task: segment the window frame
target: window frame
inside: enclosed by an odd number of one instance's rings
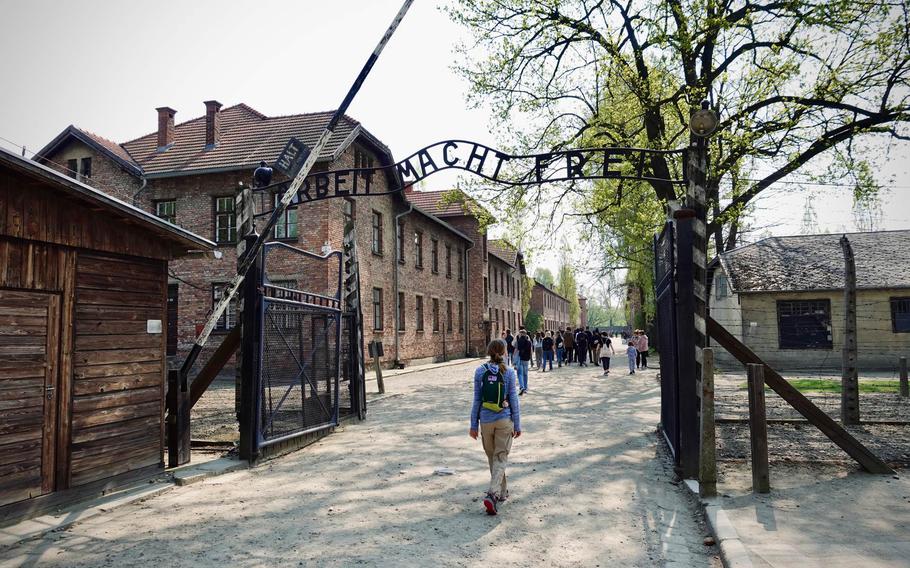
[[[439,242],[437,238],[431,237],[431,271],[434,275],[439,273]]]
[[[419,332],[425,331],[424,324],[424,296],[419,294],[415,296],[415,330]]]
[[[212,196],[214,240],[217,245],[232,245],[237,243],[238,234],[237,217],[235,198],[233,195],[222,195],[218,196]],[[228,240],[219,240],[220,218],[223,216],[227,217],[229,222],[227,228],[228,236]],[[222,200],[228,200],[231,205],[230,211],[219,211],[219,202]],[[233,239],[230,238],[233,231]]]
[[[446,302],[446,332],[450,334],[453,332],[453,303],[451,299],[447,299]]]
[[[226,333],[237,324],[237,315],[238,299],[236,296],[228,305],[225,311],[216,323],[213,332],[222,333]],[[229,282],[219,282],[211,282],[211,292],[210,296],[212,301],[211,306],[210,313],[212,312],[224,293],[224,289],[229,285]],[[220,291],[216,296],[216,290]]]
[[[371,214],[371,248],[372,254],[379,256],[383,256],[383,242],[382,213],[374,209]]]
[[[465,258],[464,251],[465,250],[458,246],[458,281],[462,282],[464,278],[464,274],[465,270],[464,261]]]
[[[445,252],[446,274],[446,278],[452,279],[452,249],[451,244],[445,242]]]
[[[404,219],[399,219],[397,229],[397,245],[398,263],[404,265],[405,263],[406,237],[406,227]]]
[[[398,292],[398,311],[397,309],[398,317],[398,331],[406,331],[406,319],[405,292]]]
[[[176,197],[172,199],[162,199],[153,201],[154,206],[155,210],[155,216],[168,222],[172,224],[176,225],[177,210],[176,209],[177,202]],[[173,204],[173,217],[162,215],[159,208],[162,204]]]
[[[910,296],[900,296],[898,297],[890,297],[889,301],[892,325],[892,333],[910,333]],[[898,324],[896,308],[902,303],[906,303],[908,324],[907,329],[899,329]]]
[[[833,350],[833,330],[831,320],[831,300],[827,298],[811,298],[807,299],[776,300],[778,344],[778,350],[818,350],[829,351]],[[806,312],[801,314],[793,313],[786,314],[782,308],[787,307],[793,312],[792,306],[813,304],[822,307],[822,312],[826,317],[826,321],[822,323],[827,333],[827,338],[825,342],[807,343],[798,344],[792,341],[793,331],[785,333],[782,325],[786,317],[808,316],[818,312]]]
[[[423,232],[415,229],[414,233],[415,255],[415,267],[422,270],[424,268],[423,261]]]
[[[439,298],[434,297],[432,300],[432,310],[433,328],[433,332],[437,334],[440,330],[440,313]]]
[[[372,300],[371,302],[373,310],[373,331],[382,331],[384,327],[383,298],[383,289],[378,287],[372,287]],[[377,299],[377,291],[378,293],[378,302]]]
[[[87,157],[83,157],[79,159],[79,180],[91,179],[92,175],[92,160],[91,156]]]
[[[465,333],[464,304],[464,301],[458,301],[458,328],[460,333],[463,334]]]

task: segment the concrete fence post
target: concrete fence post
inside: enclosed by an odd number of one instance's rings
[[[899,375],[900,379],[899,386],[900,396],[905,397],[910,397],[910,384],[908,384],[908,380],[907,357],[900,357],[899,362]]]
[[[747,370],[748,381],[749,415],[752,468],[753,491],[759,493],[770,493],[766,410],[764,392],[764,364],[749,364]]]
[[[701,425],[701,436],[699,470],[699,492],[702,497],[716,497],[717,470],[716,465],[716,441],[714,397],[714,360],[713,349],[705,348],[702,352],[703,359],[702,368]]]

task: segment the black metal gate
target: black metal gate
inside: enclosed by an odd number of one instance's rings
[[[342,253],[334,252],[322,257],[277,241],[265,245],[261,267],[261,293],[259,325],[259,354],[256,367],[258,399],[256,446],[260,448],[337,426],[340,419],[354,410],[352,398],[356,398],[351,361],[351,322],[355,317],[342,311]]]
[[[668,222],[654,241],[655,282],[656,294],[658,342],[661,383],[661,430],[677,463],[679,460],[680,436],[678,352],[676,316],[677,303],[676,298],[674,234],[673,223]]]

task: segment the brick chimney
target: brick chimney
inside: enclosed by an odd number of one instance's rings
[[[206,128],[206,135],[205,142],[206,148],[214,148],[218,143],[220,139],[221,120],[219,111],[222,106],[220,102],[214,100],[204,101],[206,108],[206,120],[205,124]]]
[[[175,124],[174,117],[177,111],[169,107],[160,107],[155,110],[158,112],[158,130],[157,135],[158,149],[164,148],[174,143],[175,135]]]

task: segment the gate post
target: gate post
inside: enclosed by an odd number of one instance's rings
[[[240,459],[248,460],[252,464],[258,457],[259,423],[259,362],[261,339],[261,307],[262,265],[264,249],[258,251],[244,282],[243,287],[240,322],[242,333],[240,356],[240,403],[239,422],[240,440],[239,451]],[[244,236],[249,251],[257,238],[256,234]]]
[[[678,463],[680,477],[691,479],[697,478],[699,467],[700,443],[700,370],[696,360],[696,351],[698,347],[694,331],[696,327],[696,313],[695,280],[693,257],[693,223],[695,219],[695,212],[689,209],[679,209],[673,213],[675,221],[677,250],[676,261],[677,295],[676,320],[678,385],[679,439],[680,447]]]

